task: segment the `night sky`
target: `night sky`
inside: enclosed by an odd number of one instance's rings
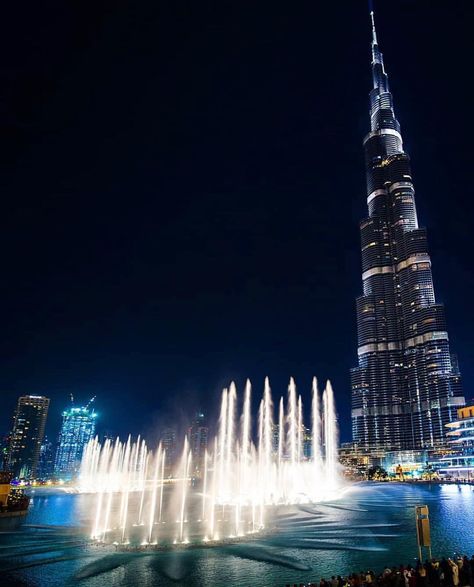
[[[221,388],[234,379],[240,389],[248,376],[259,396],[265,374],[270,376],[274,397],[286,392],[289,375],[293,375],[308,404],[311,376],[333,380],[343,441],[351,439],[349,368],[357,364],[355,298],[362,291],[358,221],[367,215],[362,139],[368,130],[368,93],[370,89],[370,29],[366,1],[272,3],[119,1],[107,2],[11,3],[3,8],[0,42],[1,248],[0,431],[7,431],[18,394],[44,394],[52,399],[48,431],[53,438],[71,392],[81,403],[96,394],[100,429],[120,434],[144,432],[152,439],[163,422],[183,423],[199,405],[213,417]],[[473,395],[474,256],[472,248],[474,132],[472,68],[474,7],[471,0],[379,0],[376,9],[377,27],[406,147],[412,158],[419,219],[428,229],[437,299],[446,303],[452,350],[458,352],[467,399]]]

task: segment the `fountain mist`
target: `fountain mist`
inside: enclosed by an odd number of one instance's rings
[[[258,412],[256,445],[252,439],[251,383],[247,380],[241,416],[237,418],[238,398],[234,383],[222,392],[218,434],[205,453],[201,482],[202,493],[192,492],[192,453],[188,440],[184,440],[182,455],[174,477],[164,479],[166,453],[160,445],[152,452],[140,437],[134,443],[129,436],[127,443],[106,441],[102,446],[96,438],[88,444],[84,452],[80,478],[80,491],[97,493],[91,534],[94,539],[124,543],[135,542],[146,544],[186,543],[198,540],[216,540],[231,536],[242,536],[262,529],[273,505],[315,502],[333,498],[339,483],[337,469],[337,424],[333,390],[331,384],[327,382],[321,403],[315,378],[312,385],[311,426],[305,427],[302,396],[298,395],[294,379],[290,380],[286,405],[283,396],[279,400],[276,424],[270,384],[266,377],[263,395]]]

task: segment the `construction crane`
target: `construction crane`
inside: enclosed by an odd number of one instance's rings
[[[85,409],[88,409],[89,407],[94,401],[96,397],[97,396],[93,396],[89,401],[86,406]]]

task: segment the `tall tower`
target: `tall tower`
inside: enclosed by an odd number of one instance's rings
[[[419,227],[409,157],[403,148],[400,126],[394,112],[393,101],[376,32],[373,12],[371,12],[372,36],[372,67],[373,87],[370,93],[370,131],[364,140],[369,216],[360,223],[361,238],[363,295],[357,299],[358,367],[351,370],[353,439],[365,447],[392,450],[425,449],[441,446],[445,440],[445,424],[456,418],[456,410],[465,403],[456,359],[451,355],[443,305],[436,303],[425,227]]]
[[[195,416],[194,420],[188,430],[188,437],[192,454],[192,460],[195,471],[202,474],[203,473],[203,469],[205,457],[205,451],[207,450],[208,442],[208,432],[209,432],[204,414],[202,412],[198,411]]]
[[[14,417],[13,427],[10,439],[10,445],[8,457],[8,467],[16,477],[27,478],[35,478],[40,452],[41,445],[43,438],[50,400],[47,397],[28,395],[19,398]]]
[[[95,433],[95,426],[97,414],[90,406],[91,401],[86,407],[71,407],[63,412],[62,417],[62,422],[54,466],[54,475],[63,479],[68,480],[72,479],[79,471],[83,451],[85,446],[93,437]]]

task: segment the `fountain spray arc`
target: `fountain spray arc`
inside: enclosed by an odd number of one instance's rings
[[[332,500],[339,485],[337,459],[337,423],[333,390],[329,380],[320,399],[316,378],[312,383],[311,427],[305,427],[302,396],[298,394],[294,379],[290,380],[287,397],[281,397],[275,414],[270,383],[267,377],[256,420],[252,419],[252,388],[248,380],[245,388],[242,410],[238,415],[238,394],[234,383],[222,391],[218,433],[206,452],[201,473],[201,492],[192,491],[192,452],[187,439],[184,440],[182,456],[174,476],[165,479],[166,453],[160,444],[155,451],[149,450],[142,439],[132,442],[130,436],[124,444],[118,439],[113,443],[108,440],[102,445],[95,439],[86,446],[81,467],[80,491],[97,493],[92,533],[93,539],[126,543],[130,541],[145,544],[185,543],[233,538],[260,531],[265,527],[273,506]],[[254,443],[252,432],[255,426],[257,433]]]

